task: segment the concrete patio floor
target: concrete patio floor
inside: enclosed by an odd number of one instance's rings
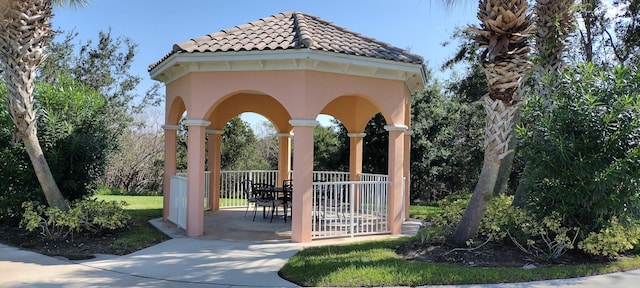
[[[274,216],[272,223],[269,215],[266,219],[262,217],[262,211],[259,210],[253,222],[253,209],[251,207],[245,217],[245,208],[224,208],[217,211],[207,211],[204,215],[204,235],[196,238],[208,240],[218,240],[252,242],[290,242],[291,232],[291,218],[287,219],[285,224],[282,215]],[[324,239],[320,240],[315,240],[310,243],[305,243],[306,246],[328,245],[338,243],[347,243],[357,241],[394,237],[393,235],[385,234],[368,236]],[[169,222],[162,221],[162,219],[155,219],[150,221],[151,224],[172,238],[178,238],[187,237],[184,230]],[[414,219],[410,219],[403,224],[402,234],[397,237],[415,235],[420,227],[422,221]]]

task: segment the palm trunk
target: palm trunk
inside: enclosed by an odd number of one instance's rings
[[[0,7],[0,67],[8,92],[8,108],[16,128],[16,134],[23,142],[28,153],[37,177],[49,205],[67,211],[68,207],[52,175],[37,138],[36,117],[33,106],[33,83],[37,70],[46,57],[44,51],[52,36],[52,32],[50,20],[52,16],[52,2],[47,0],[33,0],[29,1],[3,1]]]
[[[535,88],[538,96],[544,98],[543,107],[543,113],[554,104],[550,96],[555,87],[548,86],[543,78],[546,76],[556,77],[562,69],[563,65],[562,55],[565,48],[565,43],[568,32],[571,27],[572,18],[571,9],[573,2],[572,0],[537,0],[535,10],[537,17],[536,47],[538,60],[533,73]],[[514,195],[512,206],[525,206],[528,190],[529,181],[526,166]],[[538,138],[535,134],[533,138]]]
[[[500,195],[505,195],[507,192],[512,169],[516,154],[515,151],[512,153],[510,153],[505,157],[500,165],[499,171],[493,191],[493,195],[497,196]],[[512,137],[508,147],[515,150],[518,141],[516,137]],[[517,124],[520,120],[519,113],[516,112],[516,116],[514,119],[514,124]]]
[[[507,105],[500,100],[494,100],[485,96],[484,105],[487,116],[487,123],[485,129],[485,153],[482,171],[478,182],[475,188],[471,199],[462,217],[450,239],[453,244],[461,246],[476,235],[481,220],[492,197],[501,167],[506,157],[513,153],[513,148],[509,145],[514,136],[514,132],[515,120],[519,106],[518,104],[512,105]]]
[[[34,170],[45,196],[49,206],[58,208],[64,211],[68,210],[68,206],[57,185],[42,151],[35,129],[32,129],[31,132],[22,136],[22,140],[28,153],[30,159],[34,168]]]

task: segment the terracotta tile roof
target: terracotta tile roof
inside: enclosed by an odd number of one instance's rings
[[[259,20],[179,43],[174,45],[172,51],[159,61],[149,66],[150,71],[173,54],[180,53],[215,52],[250,51],[299,49],[307,48],[315,50],[375,58],[417,64],[423,64],[423,58],[391,45],[356,33],[314,16],[298,12],[291,11],[273,15]]]

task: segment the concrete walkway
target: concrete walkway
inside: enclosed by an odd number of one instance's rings
[[[234,242],[219,240],[204,240],[188,238],[181,238],[170,240],[137,252],[123,256],[113,256],[101,255],[94,259],[82,261],[70,261],[41,255],[33,252],[20,250],[4,245],[0,245],[0,287],[177,287],[298,287],[293,284],[280,278],[277,273],[287,260],[301,249],[301,245],[288,243],[258,243]]]
[[[81,261],[71,261],[61,258],[54,258],[0,244],[0,287],[190,287],[296,287],[298,286],[280,278],[277,273],[290,257],[309,245],[291,243],[287,240],[247,241],[178,237],[128,255],[121,256],[101,255],[94,259]],[[471,285],[458,287],[638,287],[640,280],[640,270],[573,279],[492,285]],[[345,243],[358,239],[340,239],[336,240],[313,241],[312,246]],[[404,226],[408,234],[414,233],[419,222],[414,221]],[[161,229],[172,236],[180,236],[180,231],[167,226]],[[156,221],[156,226],[164,223]]]

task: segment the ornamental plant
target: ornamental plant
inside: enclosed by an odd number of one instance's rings
[[[636,219],[640,214],[640,196],[639,192],[640,162],[640,73],[629,68],[619,67],[607,70],[586,64],[565,72],[556,81],[560,81],[552,93],[552,105],[545,110],[542,99],[531,99],[524,112],[537,119],[532,127],[520,127],[518,131],[523,143],[522,155],[526,163],[526,171],[530,183],[526,207],[540,219],[553,213],[559,213],[564,226],[580,228],[579,240],[608,226],[614,217],[621,219]],[[636,226],[632,220],[623,225]]]

